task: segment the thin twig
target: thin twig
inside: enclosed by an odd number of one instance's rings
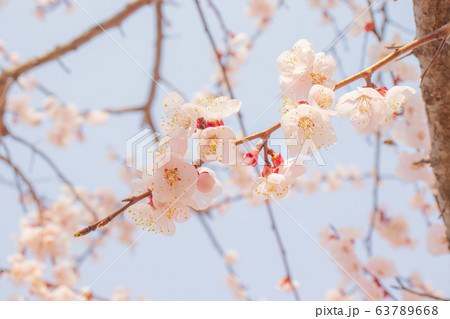
[[[227,89],[231,99],[234,99],[234,95],[232,89],[225,67],[221,60],[221,56],[218,50],[210,30],[208,26],[204,15],[198,0],[194,0],[196,4],[197,9],[202,21],[203,26],[210,42],[217,59],[217,61],[220,67]],[[237,113],[240,126],[245,136],[246,134],[242,116],[240,112]]]
[[[125,7],[113,16],[98,25],[96,25],[84,32],[73,40],[58,46],[54,49],[48,52],[30,59],[23,63],[3,71],[2,76],[4,77],[16,79],[22,74],[38,66],[57,59],[69,52],[75,50],[97,36],[101,34],[106,30],[119,26],[123,21],[142,7],[153,2],[153,0],[135,0],[126,5]]]
[[[162,9],[163,1],[161,0],[157,0],[155,5],[156,15],[156,41],[155,48],[156,46],[156,51],[154,59],[153,74],[149,96],[147,102],[143,105],[144,115],[144,121],[148,124],[152,131],[156,135],[157,131],[152,118],[151,113],[151,108],[153,104],[156,94],[157,83],[160,79],[160,70],[162,54],[163,33],[162,29],[163,19]]]
[[[422,72],[420,84],[421,85],[428,71],[433,64],[441,53],[446,43],[449,38],[449,36],[448,36],[444,38],[438,48],[438,49],[427,67],[423,73]]]
[[[447,24],[436,30],[420,38],[415,40],[408,44],[401,47],[371,66],[360,72],[336,84],[335,89],[336,90],[357,80],[358,79],[363,78],[367,76],[371,76],[374,72],[390,62],[418,47],[435,40],[435,39],[448,37],[450,34],[450,23]]]
[[[366,80],[366,84],[370,82],[371,75],[377,70],[387,64],[408,53],[412,50],[436,39],[443,37],[448,37],[450,34],[450,22],[437,30],[426,35],[396,50],[389,55],[379,61],[371,66],[344,80],[336,84],[334,90],[341,88],[359,79],[363,78]],[[275,128],[274,131],[280,127],[280,122],[268,129],[243,138],[236,143],[237,145],[241,144],[246,141],[261,137],[266,135],[266,132],[271,130],[271,128]]]
[[[0,155],[0,160],[2,160],[8,164],[14,171],[24,182],[27,186],[29,190],[29,191],[38,207],[40,220],[41,224],[43,221],[43,216],[44,208],[41,201],[37,195],[37,194],[32,184],[29,180],[19,168],[13,163],[12,163],[10,159],[2,155]]]
[[[30,59],[23,63],[7,69],[4,69],[0,75],[0,139],[9,133],[5,126],[3,119],[6,107],[6,95],[12,83],[19,78],[20,75],[48,62],[57,60],[64,55],[79,48],[80,47],[105,31],[114,27],[120,26],[123,21],[142,7],[153,2],[155,0],[136,0],[129,3],[120,11],[110,18],[99,24],[92,27],[74,39],[64,44],[57,46],[56,48],[45,53]]]
[[[21,179],[19,175],[15,170],[14,172],[14,181],[15,187],[16,187],[20,197],[20,200],[19,200],[23,213],[26,213],[27,211],[24,200],[25,197],[20,180]],[[0,144],[2,145],[5,151],[5,154],[8,159],[11,160],[11,153],[9,149],[5,143]]]
[[[204,214],[206,213],[199,213],[201,212],[197,213],[197,214],[203,227],[214,247],[221,258],[223,259],[225,252],[218,240],[214,234],[210,226],[206,220],[205,221]],[[233,276],[237,277],[237,275],[235,270],[233,266],[226,263],[225,262],[225,267],[230,275]],[[240,283],[239,284],[240,288],[241,288],[247,291],[246,287]],[[251,300],[251,299],[247,294],[247,300]]]
[[[80,237],[86,235],[95,230],[106,225],[123,212],[129,207],[133,205],[143,199],[151,195],[153,193],[150,191],[148,191],[136,197],[132,197],[122,200],[122,202],[128,202],[128,203],[116,211],[105,218],[83,229],[75,234],[74,233],[74,237]]]
[[[271,127],[265,130],[255,134],[245,137],[244,138],[237,141],[236,140],[236,145],[239,145],[251,140],[259,138],[264,139],[268,139],[272,133],[281,127],[281,125],[279,122]]]
[[[372,214],[368,232],[365,238],[365,243],[367,251],[369,256],[372,256],[372,238],[373,232],[375,225],[376,218],[379,213],[379,203],[378,205],[379,198],[378,193],[379,195],[380,171],[381,145],[381,134],[379,130],[376,132],[375,139],[374,166],[374,179],[372,201],[373,199]]]
[[[265,202],[269,215],[271,223],[271,226],[273,230],[276,237],[277,242],[280,248],[281,257],[283,262],[286,274],[286,276],[289,280],[292,292],[293,293],[296,300],[299,301],[301,300],[298,292],[292,281],[292,277],[289,265],[286,254],[286,251],[282,242],[280,234],[277,227],[272,209],[272,208],[268,200],[265,201]]]
[[[33,144],[13,134],[8,134],[11,138],[24,145],[31,149],[34,153],[38,154],[52,169],[55,173],[68,187],[74,197],[83,204],[84,207],[92,214],[94,218],[97,218],[97,214],[93,208],[79,195],[73,185],[57,166],[50,158],[49,156],[39,149]]]
[[[399,285],[400,286],[392,286],[393,288],[398,289],[404,290],[416,295],[429,298],[436,300],[445,301],[450,301],[450,299],[446,298],[444,298],[429,294],[416,291],[409,288],[405,286],[404,285],[401,281],[397,276],[396,280]]]

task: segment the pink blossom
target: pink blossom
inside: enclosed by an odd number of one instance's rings
[[[328,114],[323,111],[319,108],[307,104],[303,104],[294,109],[290,110],[284,114],[281,120],[281,127],[286,138],[291,139],[296,139],[296,145],[289,145],[289,151],[291,156],[295,156],[299,154],[306,140],[311,139],[318,149],[332,145],[336,143],[337,138],[333,131]]]
[[[426,246],[429,253],[434,256],[445,254],[450,254],[449,245],[447,239],[446,230],[446,226],[442,224],[435,224],[430,226],[429,227],[426,242]]]
[[[396,175],[408,183],[412,183],[420,180],[425,182],[430,185],[434,184],[435,179],[433,174],[430,169],[430,167],[425,164],[419,162],[427,158],[426,154],[418,153],[409,154],[405,152],[401,152],[398,158],[398,165],[396,171],[395,170]]]
[[[288,277],[286,277],[281,279],[280,279],[277,285],[277,289],[281,291],[286,293],[291,292],[298,289],[299,287],[299,282],[296,280],[292,280]]]
[[[394,263],[391,259],[382,257],[380,256],[374,256],[369,259],[367,263],[367,271],[374,276],[379,279],[386,278],[392,278],[397,276],[397,272]]]
[[[229,165],[235,164],[237,160],[236,147],[236,136],[230,127],[223,126],[219,126],[215,127],[210,127],[201,131],[198,146],[201,160],[205,162],[212,162],[217,161],[224,164]]]
[[[335,82],[332,78],[336,70],[336,63],[333,57],[325,55],[323,52],[315,53],[313,45],[307,40],[302,39],[295,43],[291,50],[283,52],[277,59],[277,67],[281,74],[280,79],[280,84],[282,92],[295,102],[304,101],[308,99],[308,94],[311,88],[317,84],[332,89],[334,88]]]
[[[239,257],[238,251],[231,249],[224,253],[223,258],[226,264],[229,265],[233,265],[238,261]]]

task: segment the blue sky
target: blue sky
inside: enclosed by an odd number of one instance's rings
[[[94,285],[93,290],[108,297],[117,285],[131,286],[132,297],[145,296],[160,300],[226,300],[234,298],[224,283],[226,273],[221,257],[217,255],[200,224],[196,215],[189,222],[178,227],[174,237],[144,235],[133,249],[127,253]],[[322,224],[330,223],[336,226],[367,226],[371,205],[371,181],[363,188],[355,189],[345,186],[338,192],[320,192],[310,196],[298,193],[282,202],[283,209],[274,204],[274,211],[295,279],[299,281],[301,297],[308,300],[321,300],[327,288],[334,287],[341,278],[336,266],[282,210],[288,211],[315,239]],[[81,109],[98,108],[118,108],[142,104],[146,100],[151,80],[108,36],[102,35],[61,59],[71,72],[66,72],[54,61],[35,70],[31,73],[66,102],[75,102]],[[282,51],[287,50],[299,39],[306,38],[319,50],[327,48],[337,35],[332,25],[319,25],[320,13],[309,8],[308,1],[286,0],[287,6],[280,9],[270,26],[258,40],[238,77],[239,85],[235,90],[235,96],[244,102],[241,109],[248,133],[255,133],[279,121],[281,103],[276,103],[253,125],[249,124],[274,101],[280,92],[275,60]],[[237,249],[242,257],[236,267],[239,276],[254,299],[291,300],[293,296],[275,290],[276,283],[284,276],[284,269],[266,211],[263,207],[253,207],[243,203],[235,203],[225,215],[213,216],[209,222],[223,247]],[[140,130],[141,118],[136,113],[111,117],[106,125],[99,127],[87,126],[82,128],[87,140],[82,143],[74,141],[64,150],[45,143],[46,122],[38,128],[14,127],[16,133],[34,142],[53,157],[74,184],[93,190],[102,187],[111,187],[118,198],[127,197],[131,189],[119,179],[117,165],[106,162],[106,148],[111,146],[124,156],[126,139]],[[164,5],[164,13],[167,23],[161,74],[190,97],[210,83],[210,76],[214,69],[211,49],[192,1],[178,0],[176,5]],[[79,9],[68,14],[61,9],[50,12],[43,22],[33,15],[34,0],[12,1],[0,10],[0,35],[10,51],[19,51],[23,61],[67,41],[92,25],[92,20]],[[392,250],[385,241],[375,236],[374,252],[393,257],[401,274],[408,275],[415,269],[448,295],[448,257],[421,257],[426,253],[423,240],[426,230],[420,212],[412,210],[406,203],[413,192],[413,187],[397,181],[386,181],[381,189],[380,198],[392,214],[403,213],[410,221],[413,236],[422,239],[414,253],[406,249]],[[332,171],[338,163],[358,166],[362,172],[370,172],[373,164],[373,142],[365,136],[358,135],[345,120],[337,119],[332,122],[340,142],[322,153],[326,166],[307,165],[309,170]],[[122,26],[123,34],[116,29],[110,33],[146,69],[151,70],[154,52],[155,30],[154,6],[149,6],[130,17]],[[18,232],[18,220],[22,215],[14,191],[1,185],[2,219],[0,226],[0,267],[6,266],[6,256],[14,252],[11,235]],[[345,35],[335,46],[341,60],[335,79],[342,79],[342,73],[349,75],[360,71],[363,37],[353,38]],[[127,248],[122,243],[110,242],[99,250],[100,262],[88,262],[83,267],[79,288],[88,285]],[[243,14],[245,1],[217,1],[230,30],[234,32],[254,33],[254,21]],[[40,193],[54,200],[60,193],[58,181],[42,162],[34,160],[30,174],[38,183]],[[117,11],[126,2],[118,0],[97,1],[77,0],[89,13],[100,21]],[[412,6],[411,1],[402,0],[391,3],[389,13],[400,24],[414,30]],[[391,174],[395,168],[396,152],[387,146],[382,148],[382,173]],[[25,169],[30,167],[31,153],[19,146],[10,146],[17,159]],[[341,30],[353,20],[347,8],[339,8],[335,13]],[[220,30],[212,12],[204,5],[208,20],[219,43]],[[3,279],[0,283],[0,298],[6,298],[17,290]],[[154,118],[161,118],[160,102],[164,93],[159,90],[153,113]],[[44,96],[37,91],[33,96],[33,104],[40,108]],[[401,33],[405,42],[414,39],[414,33]],[[388,26],[388,39],[399,29]],[[236,118],[227,123],[237,129]],[[358,246],[358,253],[366,258],[362,246]],[[5,176],[7,168],[1,166],[0,173]],[[336,95],[344,94],[347,89],[341,89]]]

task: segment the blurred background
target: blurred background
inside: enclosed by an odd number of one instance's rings
[[[130,286],[132,300],[141,297],[159,300],[234,300],[233,294],[225,284],[226,272],[222,258],[218,255],[200,223],[198,216],[194,215],[188,223],[178,225],[175,236],[167,237],[144,234],[134,247],[117,260],[127,246],[115,240],[109,240],[97,251],[98,260],[91,259],[82,266],[79,288],[90,285],[105,269],[114,264],[91,289],[100,295],[110,296],[116,286]],[[257,116],[265,111],[280,94],[276,58],[301,38],[308,39],[318,51],[327,49],[337,37],[353,20],[353,13],[343,5],[331,10],[337,23],[321,24],[322,11],[310,8],[310,1],[286,0],[254,45],[239,73],[235,77],[238,83],[234,90],[236,97],[243,102],[241,109],[248,133],[256,133],[279,121],[282,101],[273,104],[255,124],[251,124]],[[66,103],[73,102],[82,110],[126,107],[144,104],[147,98],[151,80],[105,33],[60,59],[70,71],[66,71],[56,61],[37,68],[30,73]],[[49,154],[75,185],[84,187],[89,191],[109,187],[119,199],[130,195],[130,185],[122,181],[119,173],[120,165],[106,160],[109,147],[124,158],[126,140],[141,130],[142,114],[128,113],[121,115],[112,115],[106,124],[101,126],[83,125],[84,142],[74,140],[65,148],[59,148],[45,141],[49,123],[45,122],[38,127],[28,128],[19,124],[14,127],[16,134],[25,137]],[[278,247],[265,207],[236,202],[223,214],[213,213],[207,218],[215,235],[225,249],[236,249],[240,256],[236,269],[239,277],[253,299],[293,300],[292,294],[277,290],[276,285],[285,274]],[[212,51],[193,1],[179,0],[166,2],[163,7],[165,35],[161,75],[190,99],[206,86],[214,87],[211,75],[216,70]],[[67,41],[95,24],[75,3],[69,13],[63,4],[48,11],[43,19],[36,16],[36,2],[31,0],[13,0],[0,7],[0,37],[10,51],[19,51],[21,62]],[[421,213],[407,204],[415,188],[395,178],[383,180],[380,190],[380,202],[392,215],[403,214],[410,221],[412,237],[419,240],[414,252],[406,248],[392,249],[385,240],[374,234],[374,253],[392,257],[400,274],[408,277],[415,269],[438,290],[450,295],[448,256],[432,257],[426,251],[424,239],[428,230]],[[337,191],[320,190],[310,195],[299,192],[281,202],[284,209],[296,219],[311,236],[317,239],[319,230],[323,225],[368,227],[372,203],[372,179],[368,178],[362,188],[352,188],[346,183]],[[342,277],[333,261],[277,205],[273,205],[274,214],[284,243],[294,279],[300,281],[299,294],[304,300],[322,300],[327,289],[337,286]],[[371,173],[374,163],[374,141],[372,137],[358,134],[345,119],[332,119],[339,143],[320,152],[327,165],[318,167],[314,161],[307,162],[308,171],[334,172],[339,164],[356,166],[364,174]],[[141,64],[150,72],[155,52],[155,6],[146,6],[125,21],[120,28],[110,29],[110,34]],[[339,66],[334,78],[338,81],[368,65],[364,44],[376,43],[373,35],[352,37],[345,33],[328,53],[336,57]],[[1,211],[0,234],[0,267],[7,267],[6,257],[16,251],[11,237],[18,232],[19,220],[22,216],[16,189],[0,184]],[[44,163],[23,147],[10,145],[16,160],[36,183],[38,190],[50,202],[61,194],[60,182]],[[401,0],[389,3],[389,15],[398,25],[387,24],[387,39],[400,32],[404,44],[414,39],[414,20],[411,0]],[[229,29],[235,33],[254,34],[256,21],[245,14],[246,0],[215,1]],[[84,9],[100,21],[116,13],[127,2],[121,0],[95,1],[77,0]],[[397,149],[382,145],[381,174],[387,176],[393,176],[397,161]],[[203,6],[208,22],[218,44],[222,45],[222,34],[217,18],[205,2]],[[26,291],[0,278],[0,299]],[[156,121],[163,115],[160,102],[165,93],[158,89],[152,115]],[[41,109],[45,95],[38,91],[32,91],[32,105]],[[226,123],[239,132],[237,117],[232,117]],[[356,244],[358,254],[364,259],[366,255],[361,241]],[[11,177],[10,169],[2,165],[0,172],[2,177]],[[337,98],[348,91],[347,87],[336,91]],[[350,89],[364,83],[360,81],[350,85]],[[20,89],[14,88],[9,94],[20,93]],[[406,61],[417,64],[413,56]],[[406,83],[416,88],[418,83]],[[387,287],[395,282],[386,281]],[[169,91],[165,83],[160,84]]]

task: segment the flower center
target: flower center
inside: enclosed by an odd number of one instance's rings
[[[314,124],[310,117],[305,116],[301,118],[300,118],[298,123],[298,127],[303,130],[303,132],[307,134],[308,135],[310,134],[314,127]]]
[[[426,136],[424,132],[423,131],[419,131],[417,134],[417,136],[419,140],[423,140],[425,137]]]
[[[164,172],[164,180],[171,186],[175,185],[176,186],[178,181],[181,181],[181,179],[178,175],[178,173],[177,168],[172,169],[168,169],[166,168]]]
[[[217,152],[218,140],[216,135],[212,135],[209,139],[208,145],[209,149],[213,154]]]
[[[326,79],[326,77],[319,73],[311,73],[312,83],[312,85],[318,84],[322,84]]]
[[[360,112],[365,113],[369,113],[371,101],[372,100],[369,96],[363,95],[358,98],[357,103],[358,107],[357,107]]]

